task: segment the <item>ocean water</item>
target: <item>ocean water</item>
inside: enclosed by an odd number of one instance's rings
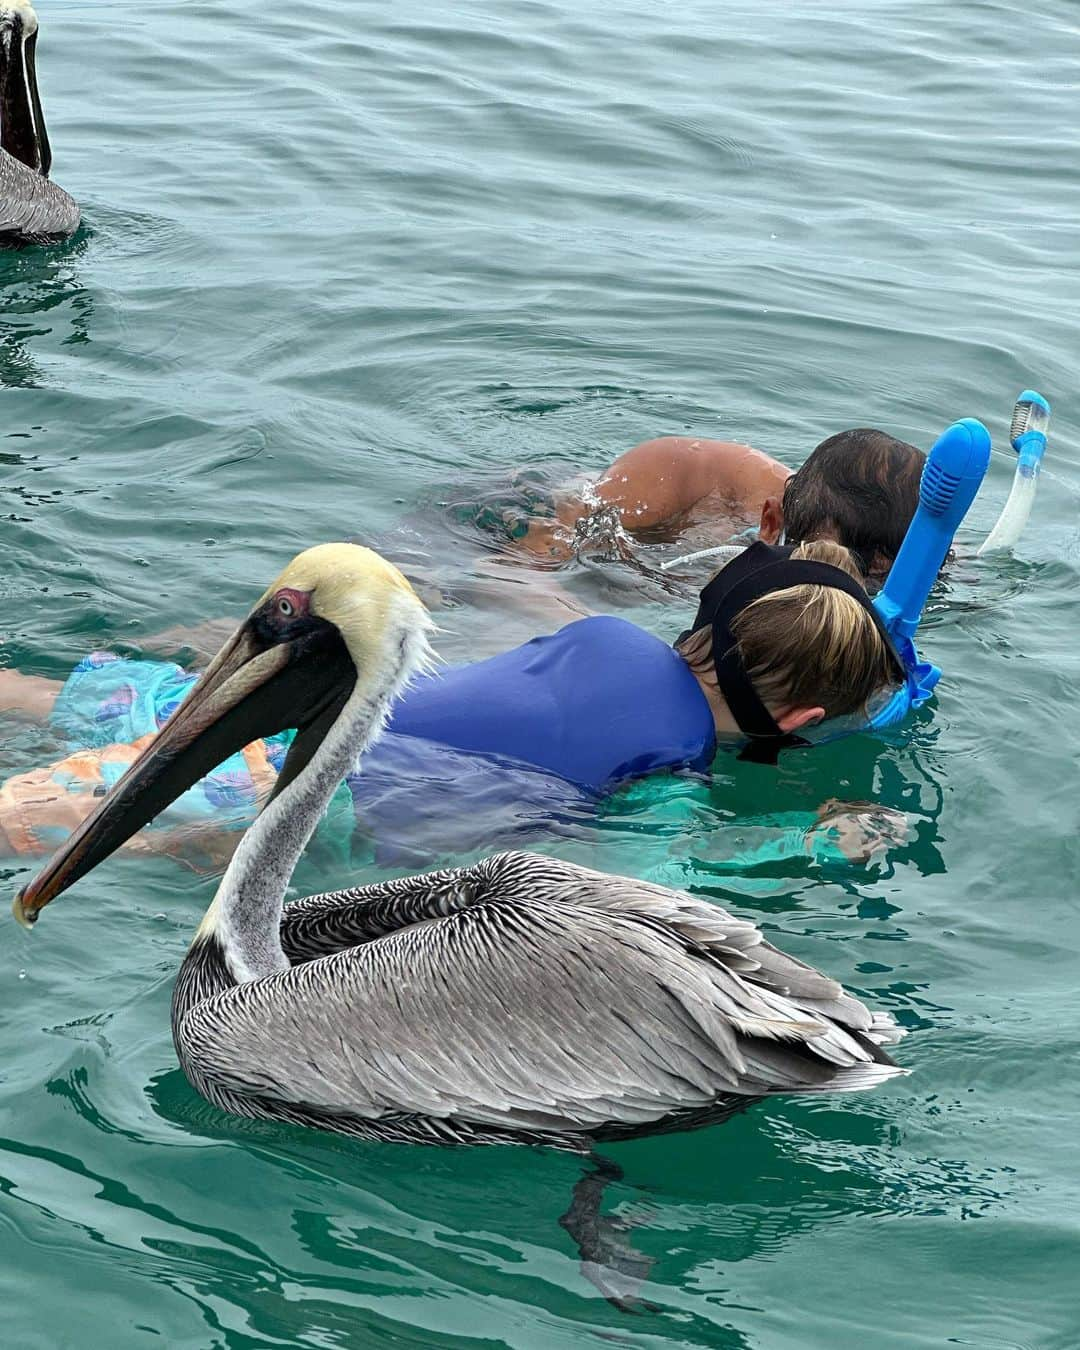
[[[897,1053],[912,1074],[869,1096],[769,1103],[715,1129],[610,1148],[625,1173],[604,1202],[652,1264],[645,1312],[620,1314],[584,1278],[559,1219],[578,1171],[574,1160],[536,1150],[444,1151],[346,1143],[295,1130],[244,1127],[204,1108],[177,1070],[167,1028],[171,979],[215,882],[162,859],[115,859],[53,907],[32,937],[8,923],[0,945],[0,1344],[13,1350],[297,1347],[736,1347],[755,1350],[1071,1349],[1080,1343],[1077,811],[1077,414],[1072,402],[1080,305],[1076,107],[1080,17],[1071,0],[1024,6],[989,0],[766,0],[754,4],[397,3],[41,3],[38,61],[57,179],[84,203],[85,227],[68,246],[0,256],[2,663],[59,678],[87,648],[242,609],[295,550],[354,534],[407,554],[444,599],[440,645],[449,657],[510,642],[555,623],[546,577],[522,578],[482,525],[527,485],[595,472],[638,439],[671,431],[747,439],[794,465],[827,433],[872,424],[926,446],[957,415],[984,418],[998,451],[926,630],[926,650],[947,672],[934,707],[886,744],[860,738],[764,767],[721,761],[712,785],[673,780],[626,793],[605,817],[535,841],[561,855],[675,883],[754,915],[780,944],[896,1014],[911,1032]],[[830,796],[874,799],[907,815],[910,840],[868,866],[790,862],[738,872],[729,861],[772,813],[810,811]],[[1053,438],[1032,522],[1013,558],[972,558],[1009,489],[1011,401],[1031,383],[1054,401]],[[555,579],[581,601],[630,613],[665,636],[681,627],[688,596],[597,548]],[[47,753],[47,732],[3,723],[4,776]],[[295,879],[300,892],[381,874],[375,863],[341,874],[317,849]],[[29,868],[0,864],[9,891]]]

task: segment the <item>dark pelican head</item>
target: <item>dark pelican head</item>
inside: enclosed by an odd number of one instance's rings
[[[381,728],[392,701],[411,675],[430,661],[430,617],[404,577],[378,554],[354,544],[328,544],[309,549],[291,562],[220,651],[185,701],[111,792],[81,824],[14,901],[15,916],[28,927],[43,907],[113,852],[215,766],[253,741],[294,727],[297,731],[274,790],[277,797],[307,766],[345,709],[350,709],[344,732],[354,736],[357,755]]]
[[[0,0],[0,146],[18,160],[43,177],[48,177],[51,165],[51,152],[38,90],[35,55],[39,21],[28,0]]]

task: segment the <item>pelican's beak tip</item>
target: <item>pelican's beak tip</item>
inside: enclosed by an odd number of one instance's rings
[[[29,931],[37,921],[38,913],[37,909],[26,910],[23,903],[24,887],[15,896],[12,907],[14,916],[18,923],[25,929]]]

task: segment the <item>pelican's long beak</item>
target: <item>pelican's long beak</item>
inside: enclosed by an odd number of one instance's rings
[[[43,907],[114,851],[213,768],[252,741],[291,728],[310,728],[321,735],[328,717],[336,715],[356,683],[356,667],[336,626],[316,618],[305,620],[287,640],[269,641],[258,624],[258,609],[222,649],[183,704],[117,784],[14,900],[14,915],[25,927],[32,924]],[[312,738],[300,735],[280,777],[279,785],[296,772]]]
[[[48,178],[51,165],[51,151],[40,100],[36,72],[37,17],[28,0],[0,0],[0,146],[36,173]]]

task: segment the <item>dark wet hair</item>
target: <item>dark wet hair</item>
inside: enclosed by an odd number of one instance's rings
[[[865,574],[872,569],[879,554],[888,564],[894,559],[917,507],[919,483],[926,456],[915,447],[877,429],[853,429],[836,434],[821,443],[786,484],[783,499],[785,539],[790,543],[800,543],[831,533],[857,556]]]

